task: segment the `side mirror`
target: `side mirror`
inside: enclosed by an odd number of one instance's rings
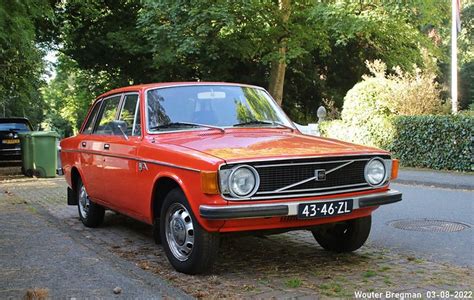
[[[123,135],[123,137],[127,140],[129,139],[125,131],[127,127],[127,123],[125,121],[121,120],[115,120],[111,122],[113,133],[115,135]]]

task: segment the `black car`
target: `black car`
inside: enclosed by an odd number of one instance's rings
[[[4,161],[21,160],[21,152],[20,141],[18,135],[19,132],[24,132],[31,131],[32,127],[28,119],[24,118],[0,118],[0,161]]]

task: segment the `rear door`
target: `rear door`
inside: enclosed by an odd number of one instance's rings
[[[92,148],[95,138],[92,134],[95,126],[102,103],[102,99],[95,103],[84,126],[81,133],[77,137],[79,141],[78,148],[81,173],[83,182],[91,199],[97,199],[97,187],[98,185],[97,180],[101,165],[100,157],[93,154]]]

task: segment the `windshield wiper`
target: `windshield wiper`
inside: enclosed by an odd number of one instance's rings
[[[264,121],[256,120],[252,120],[250,121],[234,124],[233,127],[237,127],[251,125],[260,125],[258,124],[265,125],[269,125],[283,127],[289,129],[293,132],[294,130],[295,129],[291,127],[275,121]]]
[[[164,124],[163,124],[151,127],[150,130],[157,130],[169,128],[178,127],[188,126],[189,127],[204,127],[214,129],[216,129],[222,132],[224,132],[226,131],[222,128],[221,127],[204,124],[195,123],[187,122],[172,122]]]

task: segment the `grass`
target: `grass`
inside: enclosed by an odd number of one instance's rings
[[[329,282],[331,283],[327,283],[319,285],[319,287],[324,295],[334,297],[340,298],[341,297],[351,297],[352,293],[344,289],[339,283],[335,282]]]
[[[298,288],[302,285],[302,281],[300,279],[296,278],[292,278],[292,279],[287,280],[285,284],[287,287],[292,288]]]
[[[391,268],[387,266],[384,266],[378,269],[379,272],[384,272],[390,270]]]
[[[378,274],[375,271],[371,270],[367,270],[364,274],[363,272],[363,277],[366,278],[370,278],[375,276]]]

